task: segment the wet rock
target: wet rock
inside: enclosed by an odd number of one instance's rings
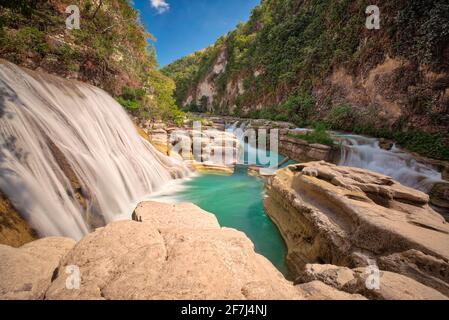
[[[193,171],[200,172],[198,173],[212,174],[223,175],[227,176],[233,174],[235,170],[235,166],[234,165],[230,165],[218,164],[202,162],[192,161],[187,161],[187,163]]]
[[[380,138],[379,141],[379,147],[385,150],[391,150],[394,144],[394,142],[390,140],[384,138]]]
[[[445,181],[449,181],[449,165],[445,166],[442,172],[442,179],[447,180]]]

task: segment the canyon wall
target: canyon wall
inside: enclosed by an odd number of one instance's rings
[[[338,274],[350,275],[346,282],[353,280],[352,285],[347,284],[346,289],[350,292],[362,292],[366,288],[358,274],[366,272],[366,267],[375,265],[385,276],[385,280],[381,280],[381,288],[392,281],[388,272],[398,273],[424,285],[431,287],[449,297],[449,277],[448,271],[449,252],[447,244],[449,237],[449,227],[444,218],[429,207],[429,195],[401,185],[389,177],[362,169],[338,166],[324,162],[311,162],[290,166],[277,172],[275,176],[269,179],[267,195],[264,201],[267,213],[278,227],[288,247],[287,263],[298,282],[325,279],[326,284],[332,282],[338,287]],[[337,268],[324,265],[328,264],[344,267],[337,272],[328,270]],[[406,294],[408,286],[404,285],[401,292]],[[371,292],[366,295],[371,297],[377,293]],[[398,278],[392,282],[403,281]]]
[[[381,10],[380,30],[368,30],[365,26],[367,4],[362,1],[335,1],[329,2],[296,0],[286,1],[264,0],[253,11],[250,19],[206,49],[179,60],[164,68],[163,72],[174,79],[177,85],[176,96],[178,103],[187,110],[202,111],[256,118],[267,118],[294,122],[298,126],[304,126],[316,121],[325,121],[331,128],[394,138],[410,149],[438,158],[449,158],[449,140],[447,134],[449,130],[449,53],[447,29],[449,22],[444,12],[448,10],[446,1],[373,1]]]

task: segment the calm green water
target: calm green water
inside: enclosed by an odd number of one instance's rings
[[[232,176],[227,176],[203,174],[185,182],[182,190],[177,192],[174,196],[176,201],[187,202],[192,202],[207,211],[215,214],[221,226],[234,228],[243,232],[251,239],[255,246],[256,251],[270,260],[284,276],[288,274],[285,264],[286,248],[282,238],[277,228],[266,214],[263,205],[264,187],[264,183],[261,178],[253,177],[247,175],[247,168],[244,166],[237,166],[235,172]],[[173,198],[169,194],[164,195]]]
[[[192,202],[207,211],[215,214],[221,226],[233,228],[243,232],[251,239],[255,246],[256,251],[269,259],[278,270],[288,277],[288,271],[285,264],[285,259],[287,251],[285,244],[277,228],[267,215],[263,207],[264,189],[264,183],[263,178],[248,176],[246,165],[237,165],[233,176],[202,174],[184,182],[181,190],[158,195],[158,201],[177,202]],[[250,148],[245,142],[243,162],[247,161],[249,152],[256,153],[256,148]],[[285,158],[281,155],[277,155],[279,163]],[[294,163],[290,161],[287,165]],[[257,164],[260,164],[257,157]]]

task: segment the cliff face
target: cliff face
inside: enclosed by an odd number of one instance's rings
[[[325,121],[333,128],[377,135],[385,135],[400,132],[423,132],[421,141],[433,133],[442,148],[432,156],[445,158],[449,157],[448,149],[449,109],[449,42],[448,35],[449,19],[445,13],[449,8],[445,1],[370,1],[379,6],[381,22],[380,30],[368,30],[365,26],[367,1],[312,1],[294,0],[286,1],[264,0],[253,10],[250,20],[219,40],[207,49],[175,62],[163,69],[164,73],[172,77],[177,83],[177,101],[187,109],[250,117],[294,121],[299,127],[320,120]]]
[[[322,162],[310,162],[303,164],[293,165],[278,171],[268,184],[267,196],[264,201],[267,212],[279,228],[288,248],[287,262],[293,274],[298,276],[298,282],[322,279],[330,285],[329,270],[323,272],[324,265],[312,267],[316,272],[311,272],[309,263],[331,264],[355,269],[376,263],[381,270],[400,274],[435,289],[444,295],[449,296],[449,280],[448,267],[449,251],[446,244],[449,239],[449,227],[444,218],[431,209],[428,204],[429,198],[426,194],[401,185],[389,177],[358,168],[342,167]],[[366,283],[361,279],[348,283],[354,276],[351,271],[350,279],[336,286],[351,293],[360,293],[368,297],[379,295],[391,300],[390,292],[364,292],[365,286],[359,287],[358,282]],[[401,277],[394,280],[387,274],[381,277],[381,286],[402,282]],[[404,288],[412,288],[403,284],[400,292],[405,295]]]

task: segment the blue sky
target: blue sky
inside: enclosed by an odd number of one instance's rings
[[[140,13],[141,19],[146,29],[156,37],[157,41],[154,43],[156,47],[159,65],[163,66],[177,59],[204,48],[215,42],[220,36],[235,28],[238,22],[247,21],[253,8],[261,1],[258,0],[133,0],[133,5]]]

